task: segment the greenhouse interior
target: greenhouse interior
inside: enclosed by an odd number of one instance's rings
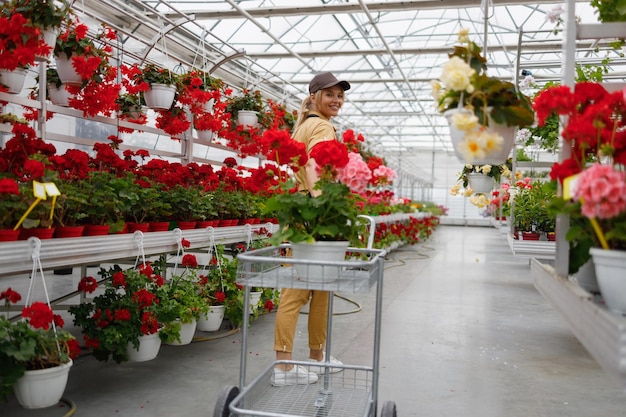
[[[172,417],[200,416],[319,417],[473,416],[492,417],[623,416],[626,408],[626,96],[626,6],[623,0],[482,0],[77,0],[4,0],[0,20],[0,416]]]

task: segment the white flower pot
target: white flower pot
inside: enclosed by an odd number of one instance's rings
[[[128,360],[134,362],[140,362],[152,360],[157,357],[161,344],[161,340],[158,332],[153,334],[141,336],[139,340],[139,348],[135,349],[132,343],[128,343],[127,350]]]
[[[598,285],[595,269],[595,265],[592,257],[572,276],[572,280],[579,286],[587,291],[591,293],[599,293],[600,289]]]
[[[69,99],[72,98],[72,94],[65,88],[65,84],[62,84],[60,88],[57,88],[55,84],[48,84],[47,88],[49,97],[48,97],[52,104],[65,107],[69,107]]]
[[[621,315],[626,314],[626,280],[624,274],[626,270],[626,251],[608,250],[597,248],[591,248],[590,253],[595,265],[595,269],[598,285],[607,307],[612,311]]]
[[[152,84],[149,90],[144,92],[144,99],[147,107],[157,110],[167,110],[171,108],[176,94],[176,87],[172,85],[158,84]]]
[[[27,70],[23,68],[17,68],[14,70],[0,69],[0,83],[1,83],[8,88],[8,92],[12,94],[18,94],[22,91],[26,78]]]
[[[50,55],[54,50],[59,30],[58,28],[49,28],[41,32],[40,36],[47,45],[51,47],[50,54],[46,55],[36,55],[36,61],[46,61],[50,56]]]
[[[83,81],[82,77],[79,75],[73,67],[71,58],[68,58],[65,53],[61,53],[60,55],[56,57],[56,67],[59,78],[62,82],[71,85],[81,85]]]
[[[465,139],[465,132],[457,129],[452,124],[452,116],[456,113],[470,111],[463,109],[451,109],[443,113],[447,120],[450,126],[450,134],[455,153],[460,162],[478,165],[500,165],[505,163],[508,158],[515,143],[515,138],[517,127],[515,126],[509,127],[505,125],[501,125],[494,122],[489,117],[489,125],[488,130],[499,134],[504,139],[501,147],[490,152],[483,158],[478,158],[471,160],[466,159],[459,149],[461,144]]]
[[[304,281],[313,282],[331,282],[336,281],[342,268],[338,266],[318,265],[313,264],[320,261],[337,262],[345,261],[346,250],[349,245],[349,241],[317,241],[313,243],[295,243],[291,245],[293,258],[306,260],[312,262],[300,264],[295,263],[293,264],[299,279]]]
[[[67,383],[69,371],[73,363],[71,360],[69,362],[55,367],[38,370],[27,370],[23,376],[13,385],[13,390],[18,401],[22,407],[29,409],[38,409],[52,406],[57,404],[63,395]]]
[[[254,128],[258,126],[258,119],[256,111],[240,110],[237,115],[237,121],[238,125],[244,126],[244,129],[249,129]]]
[[[201,317],[197,324],[197,330],[202,331],[214,331],[219,330],[223,321],[224,316],[225,306],[223,305],[216,306],[211,306],[209,311],[205,315]]]
[[[254,291],[249,293],[249,305],[250,313],[252,314],[258,309],[262,294],[262,291]]]
[[[197,327],[197,323],[195,319],[190,323],[181,323],[180,337],[181,341],[179,342],[176,340],[172,342],[166,344],[176,346],[187,345],[191,343],[195,334],[195,331]]]
[[[205,142],[210,142],[212,141],[214,136],[214,132],[211,130],[197,130],[197,136],[200,141]]]
[[[203,103],[202,108],[205,113],[213,114],[215,99],[209,99],[207,102]]]
[[[477,194],[486,194],[490,193],[493,189],[495,185],[494,178],[482,173],[467,173],[469,187]]]

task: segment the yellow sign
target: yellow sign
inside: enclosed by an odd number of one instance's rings
[[[41,200],[46,200],[48,196],[52,197],[51,209],[50,211],[49,220],[52,221],[54,209],[56,201],[56,197],[61,194],[57,186],[53,183],[41,183],[37,181],[33,181],[33,194],[36,199],[35,200],[20,219],[14,228],[14,230],[17,230],[27,217],[38,204]]]

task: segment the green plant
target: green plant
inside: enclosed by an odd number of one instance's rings
[[[254,111],[260,114],[264,111],[264,105],[263,98],[259,90],[251,91],[244,89],[241,95],[228,97],[226,100],[226,112],[231,114],[232,118],[236,119],[239,111],[244,110]]]
[[[171,209],[171,216],[170,220],[175,221],[194,221],[199,218],[198,211],[201,208],[196,204],[202,197],[203,193],[203,189],[200,187],[177,184],[167,190],[167,193],[163,194],[164,201],[170,205]]]
[[[132,118],[137,118],[137,115],[142,112],[142,97],[138,94],[134,94],[124,93],[119,96],[116,100],[118,114],[124,116]]]
[[[484,174],[494,179],[496,183],[500,182],[502,176],[510,177],[512,166],[512,160],[509,158],[505,164],[499,165],[479,165],[465,164],[457,180],[461,183],[464,188],[468,188],[469,179],[468,175],[473,173]]]
[[[209,310],[209,305],[202,296],[198,283],[201,278],[198,275],[197,267],[188,266],[181,274],[172,276],[164,285],[164,293],[165,297],[161,299],[161,303],[160,308],[162,312],[159,316],[160,321],[165,325],[161,333],[166,334],[166,341],[170,343],[176,340],[181,343],[180,334],[181,324],[188,324],[198,319]],[[196,266],[195,255],[188,254],[183,256],[182,262],[184,267],[189,257],[193,257]]]
[[[142,68],[141,72],[136,75],[134,79],[135,83],[141,83],[145,82],[149,85],[156,84],[173,85],[178,86],[180,82],[180,76],[166,68],[162,68],[153,64],[147,64]]]
[[[514,196],[513,211],[514,221],[513,225],[519,231],[527,231],[550,232],[554,231],[555,216],[548,211],[548,203],[554,196],[551,186],[542,181],[535,181],[521,187]]]
[[[110,358],[118,363],[128,360],[127,349],[129,344],[138,349],[140,336],[157,333],[162,324],[168,321],[169,313],[160,306],[162,302],[166,304],[167,294],[163,277],[154,273],[151,265],[142,265],[137,269],[123,270],[116,265],[108,269],[100,268],[100,275],[104,283],[104,292],[94,297],[89,301],[69,307],[69,312],[74,316],[73,323],[80,328],[84,336],[85,346],[91,349],[96,360],[106,361]],[[98,287],[97,281],[92,277],[83,277],[79,283],[78,290],[85,293],[93,293]],[[160,338],[167,340],[173,334],[159,333]]]
[[[21,315],[22,319],[15,321],[9,320],[8,316],[0,316],[0,397],[6,400],[14,385],[24,374],[25,370],[32,370],[49,368],[66,363],[80,355],[80,346],[74,337],[68,332],[62,329],[64,323],[60,315],[55,315],[48,304],[41,302],[35,302],[28,306],[23,307]],[[10,305],[21,301],[21,295],[9,288],[0,293],[0,301],[3,300],[8,311]]]
[[[90,203],[88,199],[88,194],[84,188],[75,181],[67,180],[60,180],[57,185],[61,194],[57,197],[54,215],[54,223],[60,226],[76,226],[84,224],[87,217],[86,208]]]
[[[67,0],[13,0],[3,5],[3,15],[6,12],[15,13],[19,13],[29,20],[35,26],[42,29],[57,28],[61,26],[71,12],[70,5]]]
[[[99,225],[103,225],[108,224],[112,226],[120,221],[122,217],[122,210],[121,201],[118,190],[115,185],[119,185],[114,174],[104,171],[90,171],[86,179],[78,180],[78,185],[86,195],[86,199],[90,204],[84,207],[85,221],[90,224]]]
[[[600,22],[621,22],[626,21],[626,1],[622,0],[591,0],[591,6],[595,8],[599,18]]]
[[[22,216],[28,210],[30,203],[29,198],[30,188],[25,184],[18,183],[16,179],[8,177],[6,178],[0,178],[0,229],[12,229],[15,227]]]

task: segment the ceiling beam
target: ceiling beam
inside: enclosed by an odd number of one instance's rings
[[[245,9],[248,14],[255,18],[268,18],[331,14],[350,14],[362,12],[361,6],[356,3],[347,3],[343,4],[331,4],[319,6],[289,7],[269,7]],[[368,3],[367,8],[372,12],[399,12],[409,10],[456,9],[479,7],[480,3],[475,0],[418,0],[414,1],[404,1],[390,2]],[[185,11],[196,16],[200,20],[208,20],[242,19],[242,14],[235,10],[206,11],[202,9]],[[493,6],[528,5],[535,6],[539,4],[554,4],[556,0],[491,0],[490,2]],[[588,2],[588,0],[576,0],[576,2]]]

